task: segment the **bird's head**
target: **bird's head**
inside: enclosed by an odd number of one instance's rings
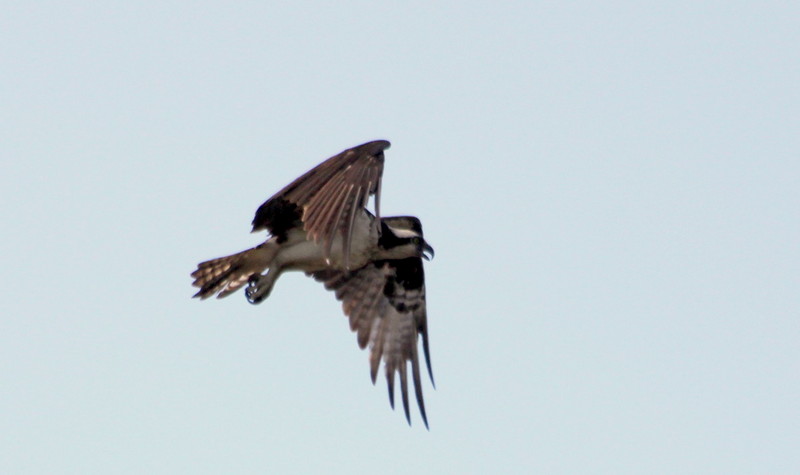
[[[385,217],[381,219],[382,230],[379,245],[382,249],[382,258],[391,259],[401,259],[411,257],[420,257],[430,261],[434,256],[434,250],[424,239],[420,222],[416,217],[406,216],[400,217]]]

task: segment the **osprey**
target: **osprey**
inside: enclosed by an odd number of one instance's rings
[[[192,274],[194,286],[200,289],[194,296],[203,299],[215,295],[219,298],[228,296],[246,284],[245,295],[250,304],[258,304],[268,297],[278,277],[285,271],[299,270],[319,281],[341,301],[360,348],[370,347],[370,378],[375,383],[380,361],[384,361],[390,403],[393,409],[395,375],[399,373],[402,401],[406,418],[410,424],[408,397],[407,363],[410,362],[415,394],[422,419],[428,425],[422,393],[417,342],[421,336],[428,374],[433,384],[428,343],[425,292],[422,258],[429,260],[435,252],[424,240],[420,220],[411,216],[381,217],[379,208],[384,152],[391,145],[387,140],[377,140],[346,150],[326,160],[278,192],[259,207],[252,222],[254,232],[265,230],[270,233],[266,242],[248,250],[229,256],[201,262]],[[374,214],[367,209],[370,196],[374,196]]]

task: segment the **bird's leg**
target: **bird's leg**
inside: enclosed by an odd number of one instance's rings
[[[248,285],[245,291],[246,297],[249,303],[254,304],[259,304],[268,297],[271,292],[277,278],[280,274],[280,269],[274,269],[270,268],[266,274],[252,274],[248,280]]]

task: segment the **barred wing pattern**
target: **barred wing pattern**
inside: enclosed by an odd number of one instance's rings
[[[332,245],[337,233],[341,235],[345,267],[349,269],[349,256],[355,219],[358,212],[366,206],[371,195],[375,195],[375,215],[380,219],[380,189],[384,160],[383,151],[391,146],[388,141],[380,140],[367,143],[344,151],[320,164],[284,188],[259,207],[253,221],[253,232],[265,229],[281,239],[289,229],[301,222],[310,239],[322,245],[325,258],[330,259]]]
[[[428,372],[433,384],[428,344],[424,279],[422,261],[419,257],[406,259],[377,261],[353,272],[328,270],[310,273],[316,280],[324,282],[326,289],[335,291],[336,299],[343,301],[343,311],[349,318],[351,330],[357,333],[357,340],[360,348],[370,347],[370,368],[373,385],[376,381],[379,364],[383,359],[388,387],[390,403],[394,409],[394,392],[395,374],[399,374],[402,401],[406,418],[410,424],[407,371],[407,362],[411,363],[412,376],[417,403],[424,423],[428,425],[422,392],[417,341],[421,337]]]

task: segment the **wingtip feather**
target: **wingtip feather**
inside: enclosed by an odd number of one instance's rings
[[[408,386],[406,366],[405,361],[404,361],[401,366],[399,371],[400,373],[401,389],[401,393],[404,412],[409,425],[411,425],[408,392]]]
[[[395,407],[394,400],[394,374],[388,371],[386,375],[387,380],[387,384],[389,396],[390,405],[393,411]]]
[[[412,368],[412,376],[414,385],[415,395],[421,417],[425,425],[426,429],[429,429],[425,406],[424,402],[419,364],[418,353],[416,346],[412,346],[412,356],[411,360]]]
[[[435,390],[435,383],[434,378],[432,372],[432,368],[430,354],[428,338],[427,326],[426,323],[420,332],[422,336],[423,350],[427,369],[432,385]]]

